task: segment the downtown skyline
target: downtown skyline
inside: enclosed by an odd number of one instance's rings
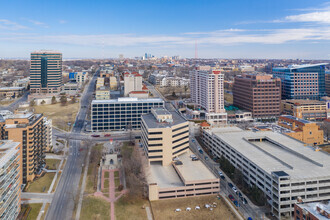
[[[166,55],[170,56],[177,55],[192,59],[195,55],[195,42],[198,46],[198,58],[256,58],[277,59],[281,58],[294,59],[330,59],[329,49],[330,29],[330,1],[260,1],[246,2],[242,0],[233,2],[202,1],[169,1],[163,2],[141,1],[137,2],[133,1],[118,2],[96,1],[92,3],[85,1],[28,2],[16,0],[2,3],[0,21],[0,58],[28,58],[30,53],[35,50],[46,49],[62,51],[64,59],[73,58],[118,58],[119,53],[129,58],[140,56],[147,52],[159,57]]]

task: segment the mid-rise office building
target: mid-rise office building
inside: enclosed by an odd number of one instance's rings
[[[12,140],[16,142],[20,142],[20,150],[22,169],[22,178],[23,184],[34,180],[35,177],[40,174],[45,163],[44,159],[45,157],[45,151],[47,146],[46,131],[44,123],[44,118],[42,114],[24,113],[19,113],[17,114],[8,115],[4,117],[0,116],[0,140]]]
[[[253,75],[244,75],[235,77],[233,88],[233,104],[240,108],[251,112],[253,118],[260,119],[266,119],[275,118],[280,115],[281,87],[281,83],[279,79],[274,79],[271,75],[259,74]]]
[[[281,79],[282,87],[282,99],[312,99],[317,100],[326,95],[325,86],[325,66],[328,63],[319,63],[321,64],[299,65],[291,65],[286,68],[280,67],[273,68],[273,76]]]
[[[62,54],[58,52],[48,51],[39,51],[31,53],[30,76],[30,89],[31,93],[58,93],[61,91],[62,81]]]
[[[326,119],[330,116],[330,111],[326,101],[310,100],[299,100],[296,99],[292,100],[282,100],[281,103],[281,113],[284,114],[288,114],[293,116],[297,118],[314,121],[322,121]]]
[[[295,204],[298,197],[306,202],[325,201],[330,200],[330,155],[324,151],[320,151],[299,141],[285,135],[271,131],[261,131],[255,132],[251,130],[243,130],[236,127],[223,127],[221,128],[202,129],[202,139],[206,147],[210,150],[212,154],[220,158],[225,157],[234,167],[242,172],[244,181],[250,186],[255,186],[262,190],[266,196],[268,204],[271,204],[271,211],[279,220],[283,217],[292,218]]]
[[[130,73],[126,72],[125,74],[124,72],[124,96],[128,96],[131,91],[142,91],[142,75],[141,75],[136,72]]]
[[[19,147],[20,143],[11,141],[6,141],[0,140],[0,219],[16,219],[18,216],[20,211],[21,193],[21,179],[20,152]]]
[[[146,155],[148,159],[149,163],[155,161],[161,162],[164,165],[170,165],[175,157],[187,151],[189,147],[189,123],[181,116],[175,112],[170,112],[164,108],[155,108],[151,109],[151,113],[142,115],[141,126],[141,141]]]
[[[191,98],[193,102],[205,109],[207,113],[205,118],[212,124],[227,124],[227,114],[224,108],[224,75],[218,71],[213,70],[207,71],[197,70],[197,69],[190,72],[190,84]]]
[[[159,98],[148,99],[128,98],[117,98],[119,99],[103,100],[93,100],[91,104],[91,129],[96,132],[99,131],[123,130],[132,129],[140,129],[141,114],[145,114],[150,113],[152,108],[164,107],[164,101]]]
[[[287,135],[312,146],[315,145],[319,145],[324,143],[324,133],[322,129],[314,122],[312,122],[305,120],[296,118],[290,115],[283,115],[279,117],[278,124],[279,125],[286,128],[291,130],[293,132],[284,133]]]

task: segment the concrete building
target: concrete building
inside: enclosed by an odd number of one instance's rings
[[[76,76],[75,77],[76,81],[80,87],[82,86],[87,82],[88,78],[88,72],[77,72]]]
[[[99,87],[95,92],[95,99],[98,100],[109,100],[110,98],[110,92],[109,88],[107,88],[103,86],[101,87]]]
[[[129,93],[129,97],[135,98],[146,99],[149,97],[149,92],[147,91],[132,91]]]
[[[202,129],[202,140],[211,153],[219,158],[224,157],[237,169],[241,171],[244,177],[244,181],[249,185],[258,187],[266,195],[267,201],[271,208],[272,213],[279,219],[283,217],[293,217],[294,205],[298,197],[303,199],[306,202],[325,201],[330,199],[330,155],[323,151],[319,151],[310,146],[306,146],[302,143],[288,136],[278,133],[270,131],[264,131],[254,132],[250,130],[242,130],[237,127],[221,127],[223,128]]]
[[[326,91],[327,96],[330,96],[330,72],[328,71],[326,72],[325,73],[325,93]]]
[[[330,218],[330,201],[328,201],[324,203],[317,202],[307,203],[302,202],[294,204],[294,220],[329,220]]]
[[[62,54],[58,52],[48,51],[39,51],[31,53],[30,76],[30,89],[31,93],[58,93],[61,91],[62,81]]]
[[[25,88],[23,87],[0,87],[0,99],[5,98],[17,98],[23,95],[25,90]]]
[[[197,69],[190,72],[190,85],[191,97],[192,101],[203,108],[207,111],[206,118],[210,123],[214,125],[225,124],[227,123],[227,114],[224,108],[224,84],[223,86],[224,79],[224,75],[219,72],[221,71],[202,71]]]
[[[45,131],[44,118],[42,114],[24,113],[17,113],[19,114],[8,115],[4,117],[0,116],[0,140],[12,140],[20,143],[20,150],[22,169],[22,178],[23,184],[34,180],[35,177],[40,174],[45,163],[44,159],[47,140],[46,139]]]
[[[30,84],[30,77],[25,77],[27,78],[19,79],[18,79],[13,82],[13,87],[24,87],[24,89],[27,89]]]
[[[278,124],[279,125],[286,128],[291,130],[292,132],[287,133],[285,134],[307,144],[312,145],[319,145],[324,143],[324,135],[323,131],[315,122],[311,122],[306,120],[296,118],[290,115],[283,115],[279,117]]]
[[[18,216],[20,212],[21,200],[21,171],[20,156],[21,158],[19,147],[20,143],[11,141],[6,141],[0,140],[0,193],[0,219],[15,220]]]
[[[52,131],[52,119],[48,119],[45,117],[43,118],[45,130],[45,135],[46,145],[45,152],[49,152],[52,148],[53,147],[52,134],[53,134]]]
[[[279,67],[273,68],[273,76],[281,79],[282,90],[282,99],[312,99],[317,100],[321,97],[326,96],[325,87],[325,66],[328,63],[321,63],[319,64],[295,65],[288,66],[287,68]]]
[[[96,83],[96,89],[100,89],[99,88],[104,86],[105,85],[105,81],[104,78],[100,77],[98,77]]]
[[[110,90],[117,90],[118,88],[118,81],[117,77],[113,76],[110,76],[109,78],[109,82]]]
[[[132,91],[142,91],[142,76],[139,74],[135,72],[131,73],[124,73],[124,96],[129,96],[129,93]]]
[[[279,79],[275,79],[270,75],[260,74],[255,75],[244,75],[235,77],[233,88],[233,104],[241,109],[243,109],[252,112],[252,117],[256,119],[270,119],[278,117],[280,115],[281,87],[281,83]]]
[[[93,132],[104,131],[119,130],[136,129],[140,129],[141,114],[145,114],[150,113],[152,107],[153,108],[164,107],[164,101],[159,98],[148,99],[128,98],[117,98],[119,99],[103,100],[93,100],[91,104],[91,118],[92,122],[91,127]]]
[[[321,121],[328,118],[329,115],[330,117],[330,111],[325,101],[309,100],[293,99],[295,100],[282,100],[281,103],[281,113],[284,114],[288,114],[298,118],[307,120],[316,121]]]
[[[170,112],[164,108],[153,108],[149,114],[142,115],[141,124],[141,142],[149,162],[160,162],[164,165],[170,165],[175,157],[187,151],[189,147],[189,123],[181,116],[175,112]]]
[[[251,112],[242,110],[234,110],[230,111],[227,111],[227,117],[228,123],[236,123],[249,122],[253,121],[252,114]]]

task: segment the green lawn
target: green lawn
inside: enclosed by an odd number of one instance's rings
[[[50,186],[55,175],[55,173],[47,173],[42,177],[29,184],[28,189],[25,191],[30,192],[47,192]]]
[[[46,162],[47,167],[48,165],[48,170],[56,170],[58,167],[60,163],[60,160],[54,159],[47,159],[45,160]]]
[[[101,198],[97,198],[93,196],[88,196],[84,198],[81,211],[80,220],[109,220],[110,218],[110,204],[105,200]]]
[[[106,179],[104,181],[104,190],[103,188],[102,192],[109,192],[109,181],[110,180]]]
[[[115,185],[116,189],[120,184],[120,182],[119,178],[116,178],[115,181]]]
[[[39,214],[40,208],[41,210],[42,204],[40,203],[36,203],[34,204],[30,204],[28,205],[32,208],[31,209],[27,218],[27,220],[36,220]]]
[[[119,177],[119,171],[115,171],[114,174],[115,179],[117,177]]]
[[[146,210],[141,207],[145,206],[143,207],[149,206],[148,202],[147,200],[139,199],[137,198],[132,201],[128,201],[125,196],[116,201],[115,204],[115,210],[116,220],[143,220],[147,219]]]
[[[109,172],[104,172],[104,178],[109,178]]]

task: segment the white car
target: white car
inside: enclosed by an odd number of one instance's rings
[[[232,187],[232,190],[236,193],[238,191],[236,187],[234,187],[236,186]]]

